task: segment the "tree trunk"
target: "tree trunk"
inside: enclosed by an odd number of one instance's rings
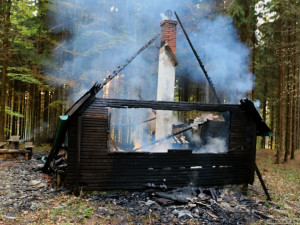
[[[2,19],[1,23],[3,20],[4,27],[3,38],[2,54],[0,57],[0,65],[2,65],[1,82],[1,87],[0,106],[0,141],[5,141],[6,137],[5,136],[5,130],[6,126],[5,121],[5,117],[6,95],[7,73],[8,62],[9,56],[9,38],[10,26],[11,4],[11,0],[6,0],[8,1],[1,1],[1,10],[3,10],[2,17]]]
[[[43,120],[44,124],[43,127],[44,131],[43,132],[43,136],[42,141],[44,142],[48,142],[49,140],[48,141],[49,125],[49,106],[48,108],[49,102],[49,91],[47,90],[45,90],[44,99],[44,107],[43,105],[44,110],[43,114],[44,122]]]
[[[35,126],[35,143],[36,145],[40,145],[41,143],[41,92],[38,86],[36,86],[35,99],[36,104],[34,109],[35,111],[35,122],[34,120]]]
[[[29,126],[30,124],[30,130],[31,138],[35,143],[35,137],[36,129],[35,131],[36,125],[36,105],[37,100],[35,96],[36,96],[36,92],[37,90],[36,85],[30,85],[31,94],[29,95],[31,96],[30,107],[29,109],[31,113],[30,114],[30,121]]]
[[[275,116],[274,115],[276,111],[274,105],[274,101],[272,101],[271,106],[271,111],[270,109],[271,113],[270,124],[270,128],[273,133],[273,134],[270,138],[270,149],[273,149],[274,139],[274,120]]]
[[[252,64],[251,62],[252,67],[251,71],[254,75],[256,71],[255,63],[256,57],[256,35],[255,33],[257,29],[257,24],[254,19],[255,15],[255,4],[252,0],[251,5],[250,11],[252,25],[251,23],[251,33],[252,53],[251,51],[252,57]],[[255,77],[253,77],[253,88],[251,94],[252,100],[256,99],[255,98],[255,93],[254,89],[255,83]],[[265,139],[264,136],[263,139]]]
[[[279,141],[279,145],[277,149],[276,164],[280,164],[280,158],[281,154],[284,150],[285,136],[286,132],[285,131],[285,115],[286,103],[285,82],[285,55],[284,50],[285,52],[284,45],[284,40],[285,42],[284,33],[284,29],[285,25],[283,19],[282,4],[281,2],[280,13],[280,50],[279,48],[280,71],[279,96],[280,101],[279,108],[280,106],[279,113]]]
[[[290,142],[292,134],[290,125],[291,119],[290,114],[291,116],[291,101],[290,101],[292,93],[291,92],[291,72],[292,74],[291,67],[291,55],[292,53],[290,49],[291,41],[290,32],[291,34],[291,24],[290,19],[287,23],[287,40],[286,44],[288,45],[286,52],[287,69],[287,73],[285,77],[285,82],[287,86],[286,91],[286,112],[285,116],[286,120],[285,139],[285,147],[284,158],[284,162],[288,162],[288,157],[290,153],[290,148],[291,144]]]
[[[18,94],[17,85],[17,81],[12,81],[11,84],[13,85],[11,85],[13,89],[13,95],[11,99],[11,108],[12,112],[14,112],[18,113],[17,102],[18,104]],[[18,118],[15,116],[11,115],[11,135],[17,135],[17,122]]]
[[[281,155],[280,148],[280,142],[281,138],[280,137],[280,120],[278,119],[280,114],[280,101],[278,101],[275,106],[274,109],[274,116],[275,136],[275,143],[276,155],[276,159],[275,163],[278,164],[280,163],[280,153]],[[278,91],[278,96],[277,100],[281,99],[280,98],[280,94]]]
[[[292,36],[293,38],[293,44],[292,48],[293,54],[293,100],[293,134],[292,147],[291,152],[290,159],[295,159],[295,154],[294,154],[297,148],[297,142],[299,135],[299,116],[297,116],[297,110],[300,102],[299,101],[300,96],[299,93],[299,77],[300,79],[299,72],[299,64],[297,59],[298,53],[297,55],[298,49],[297,34],[296,30],[298,25],[297,18],[298,20],[297,15],[294,15],[293,25],[293,29],[292,29],[294,32]]]
[[[267,81],[264,79],[263,78],[264,87],[263,91],[264,95],[263,93],[262,106],[262,112],[263,120],[266,121],[267,107],[267,98],[266,100],[267,92]],[[265,148],[266,147],[265,144],[265,140],[266,142],[265,136],[262,136],[261,143],[261,148]]]
[[[21,90],[22,96],[20,102],[20,112],[22,113],[23,117],[24,118],[20,118],[20,123],[19,130],[20,136],[22,136],[26,141],[27,139],[26,140],[25,126],[26,110],[26,90],[24,85],[21,85]]]

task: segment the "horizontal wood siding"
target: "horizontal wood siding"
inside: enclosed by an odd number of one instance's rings
[[[85,190],[92,191],[96,190],[131,189],[138,189],[145,188],[148,184],[160,185],[164,184],[170,187],[177,187],[189,185],[201,186],[252,183],[254,175],[255,139],[255,127],[252,122],[246,116],[239,105],[212,105],[193,103],[183,103],[163,104],[152,101],[108,100],[96,99],[82,114],[82,126],[80,160],[80,185]],[[120,152],[110,153],[107,151],[108,129],[108,107],[119,107],[146,108],[180,110],[219,111],[228,111],[231,113],[230,132],[230,150],[228,153],[216,154],[194,154],[189,150],[171,150],[167,153],[150,153],[136,152],[126,153]],[[67,177],[67,181],[71,188],[75,185],[76,178],[76,129],[76,116],[71,119],[69,129],[69,147]]]
[[[67,133],[68,137],[68,165],[76,166],[76,162],[77,136],[77,127],[78,121],[76,117],[70,117],[68,123],[68,131]],[[73,183],[76,182],[72,179],[75,177],[70,176],[70,174],[76,172],[73,170],[75,169],[68,166],[66,170],[66,180],[67,184],[72,184],[72,188],[75,184]],[[72,158],[72,160],[69,159],[70,158]]]
[[[96,190],[111,189],[129,189],[142,188],[146,187],[148,183],[152,183],[156,185],[162,185],[163,183],[169,187],[178,187],[192,184],[198,186],[203,186],[247,183],[251,175],[248,170],[249,164],[247,152],[241,152],[238,154],[193,154],[188,150],[176,150],[176,152],[162,153],[108,153],[102,157],[92,158],[85,159],[81,158],[81,183],[87,191],[96,188]],[[74,166],[69,168],[75,168]]]
[[[178,102],[156,101],[148,101],[134,100],[112,99],[104,99],[96,98],[89,108],[86,110],[88,111],[92,109],[97,110],[97,108],[102,107],[125,108],[148,108],[162,110],[166,110],[189,111],[193,110],[208,111],[215,111],[219,112],[232,111],[240,111],[241,109],[240,105],[228,104],[208,104],[188,102]]]

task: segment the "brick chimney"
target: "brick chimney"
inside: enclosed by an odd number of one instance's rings
[[[176,35],[177,29],[177,21],[169,20],[165,20],[160,24],[161,28],[161,48],[166,43],[169,45],[175,56],[176,54],[176,41],[177,33]]]
[[[161,24],[161,46],[159,54],[158,76],[157,87],[157,101],[174,101],[175,81],[175,68],[177,64],[176,55],[176,30],[177,22],[170,20],[164,20]],[[155,139],[158,140],[166,137],[172,133],[173,116],[173,112],[169,110],[156,110],[156,124]]]

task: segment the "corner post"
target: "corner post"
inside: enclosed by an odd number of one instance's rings
[[[75,188],[74,192],[75,196],[79,196],[80,194],[80,167],[81,149],[81,134],[82,122],[82,118],[81,114],[78,118],[77,125],[77,140],[76,163],[75,180]]]

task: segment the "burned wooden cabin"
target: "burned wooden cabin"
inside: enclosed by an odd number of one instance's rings
[[[181,102],[146,101],[96,98],[92,89],[68,111],[68,145],[67,149],[68,155],[68,165],[66,173],[66,178],[69,188],[74,189],[82,188],[87,191],[121,189],[140,189],[150,186],[166,185],[168,187],[180,187],[188,185],[203,186],[234,184],[252,184],[254,180],[256,145],[256,137],[270,130],[261,119],[252,102],[248,100],[242,101],[242,105],[214,104],[208,104]],[[124,152],[111,151],[110,124],[110,110],[116,109],[143,108],[154,110],[164,110],[185,112],[194,110],[196,111],[228,113],[229,131],[228,150],[223,153],[201,153],[193,152],[188,145],[182,145],[186,149],[174,148],[166,149],[166,152],[137,152],[133,150]],[[211,123],[211,133],[223,128],[225,121],[220,129],[215,127],[215,123]]]
[[[154,39],[151,40],[123,65],[108,76],[103,85],[96,84],[67,111],[65,117],[61,117],[57,131],[53,148],[44,167],[45,172],[64,139],[68,140],[67,150],[68,154],[68,164],[66,172],[66,179],[69,189],[93,191],[95,190],[138,189],[163,185],[172,188],[190,185],[197,186],[208,186],[232,184],[252,184],[254,180],[256,145],[256,137],[271,131],[263,121],[251,101],[243,100],[240,105],[191,103],[187,102],[174,102],[175,72],[176,62],[176,21],[166,20],[161,23],[161,46],[159,54],[159,61],[157,91],[157,101],[106,99],[97,98],[96,95],[101,88],[114,77],[144,49],[152,43]],[[124,110],[126,114],[129,109],[136,109],[131,114],[129,124],[116,112]],[[117,126],[125,126],[129,125],[123,133],[128,136],[119,139]],[[136,130],[132,124],[142,124],[147,124],[145,129]],[[219,103],[221,102],[209,78],[208,81]],[[140,109],[145,111],[142,117],[137,116]],[[137,146],[135,142],[138,138],[141,143]],[[151,125],[150,120],[156,123]],[[115,118],[119,118],[119,124]],[[143,118],[139,122],[138,118]]]

